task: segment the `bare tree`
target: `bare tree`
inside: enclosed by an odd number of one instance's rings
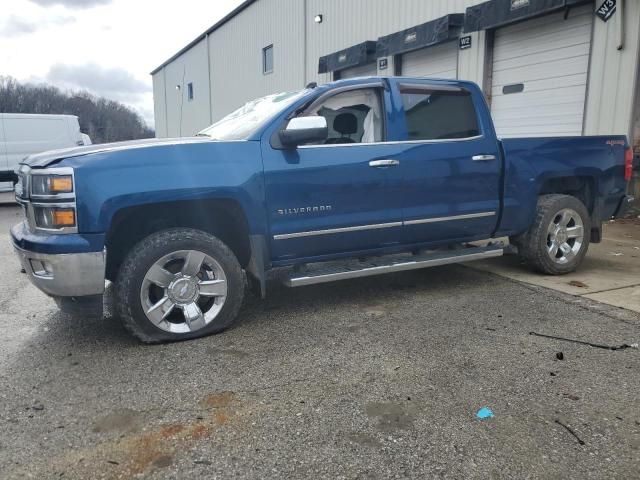
[[[81,131],[89,135],[94,143],[102,143],[153,137],[155,134],[153,130],[147,127],[143,119],[132,109],[118,102],[95,96],[86,91],[64,92],[53,86],[45,84],[21,84],[11,77],[0,76],[0,113],[66,114],[78,115]]]

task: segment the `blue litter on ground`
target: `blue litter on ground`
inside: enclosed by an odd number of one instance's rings
[[[491,409],[487,407],[482,407],[476,414],[476,415],[479,419],[483,419],[490,418],[494,417],[494,414]]]

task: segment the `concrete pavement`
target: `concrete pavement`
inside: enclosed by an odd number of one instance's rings
[[[470,267],[519,281],[598,301],[610,305],[640,312],[640,219],[624,219],[604,224],[604,241],[599,244],[591,244],[586,258],[579,270],[569,275],[557,276],[541,275],[524,267],[517,256],[506,256],[499,259],[470,263]]]
[[[638,314],[465,267],[454,266],[289,290],[271,283],[267,301],[248,298],[237,327],[221,335],[183,343],[150,347],[131,339],[113,316],[100,320],[65,317],[20,274],[6,235],[0,242],[0,478],[74,479],[277,478],[635,478],[640,468],[639,349],[610,350],[529,335],[531,331],[612,346],[639,341],[640,319]],[[0,207],[0,229],[5,230],[20,217],[17,207]],[[480,421],[475,413],[488,406],[495,417]]]

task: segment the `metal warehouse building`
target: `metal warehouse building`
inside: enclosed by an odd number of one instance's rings
[[[466,79],[480,84],[489,100],[499,135],[504,137],[609,134],[627,134],[640,148],[640,0],[491,0],[483,2],[468,0],[248,0],[152,72],[153,78],[156,130],[159,137],[192,135],[253,98],[276,92],[301,89],[310,82],[324,83],[335,79],[368,75],[398,75]]]

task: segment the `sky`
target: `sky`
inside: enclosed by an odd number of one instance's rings
[[[137,111],[153,128],[153,107],[152,80],[149,73],[242,2],[236,0],[0,0],[0,75],[8,75],[25,82],[45,82],[67,90],[86,90],[94,94],[124,103]]]

